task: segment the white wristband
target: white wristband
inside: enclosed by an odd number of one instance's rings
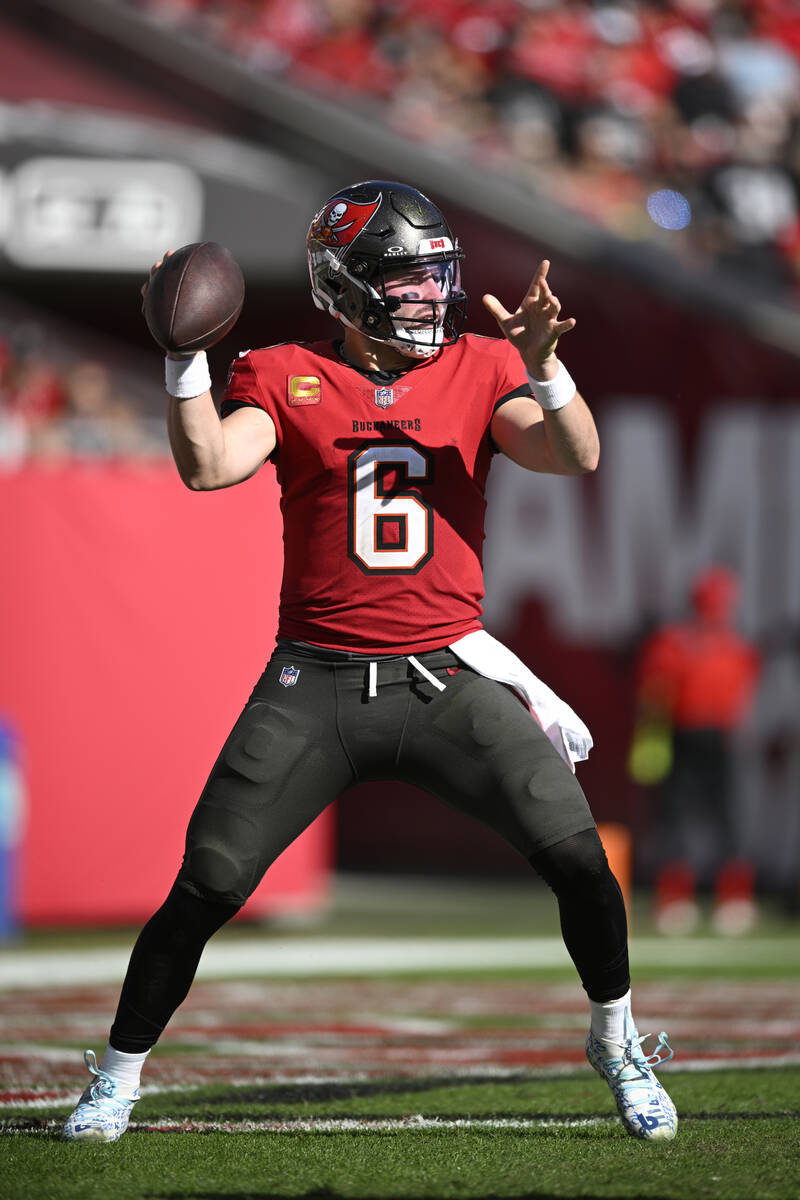
[[[576,394],[577,388],[572,378],[563,362],[559,361],[557,373],[551,381],[537,381],[530,374],[526,372],[535,399],[544,410],[553,411],[560,409],[570,402]]]
[[[176,399],[186,399],[200,395],[206,391],[210,390],[211,382],[206,353],[202,350],[189,359],[174,359],[167,356],[165,360],[165,382],[167,392]]]

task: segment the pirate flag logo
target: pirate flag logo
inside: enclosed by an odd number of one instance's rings
[[[382,197],[378,196],[376,200],[365,203],[333,199],[315,218],[311,227],[311,237],[329,247],[343,247],[350,244],[365,227],[380,205]]]

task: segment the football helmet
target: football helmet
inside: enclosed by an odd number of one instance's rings
[[[408,355],[425,358],[435,355],[441,347],[457,341],[465,321],[467,297],[461,286],[460,264],[464,256],[440,210],[418,190],[398,182],[365,181],[343,189],[330,198],[313,219],[307,237],[308,261],[313,299],[317,306],[370,338],[386,343]]]

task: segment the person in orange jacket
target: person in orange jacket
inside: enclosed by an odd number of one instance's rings
[[[646,640],[640,653],[637,675],[638,719],[630,763],[632,776],[640,783],[660,783],[660,808],[657,826],[660,865],[655,880],[657,924],[664,933],[686,932],[695,926],[698,914],[695,896],[696,884],[715,886],[714,924],[721,933],[744,932],[755,921],[752,866],[736,854],[732,808],[732,735],[748,715],[760,676],[760,652],[733,627],[739,588],[737,576],[725,566],[711,566],[697,575],[691,590],[692,613],[687,620],[665,625]]]

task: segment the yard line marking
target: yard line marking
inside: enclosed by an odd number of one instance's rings
[[[128,1132],[149,1133],[207,1133],[211,1132],[240,1133],[360,1133],[472,1129],[523,1130],[538,1128],[576,1128],[620,1123],[618,1116],[607,1116],[564,1118],[427,1118],[418,1113],[400,1118],[327,1118],[279,1121],[273,1120],[212,1121],[188,1119],[161,1119],[151,1122],[130,1122]],[[51,1133],[61,1128],[61,1122],[49,1121],[43,1126],[16,1126],[0,1127],[0,1135],[27,1133]]]
[[[560,1128],[581,1127],[616,1123],[620,1118],[603,1116],[571,1119],[547,1118],[534,1119],[526,1118],[427,1118],[419,1113],[398,1118],[325,1118],[302,1120],[229,1122],[162,1120],[155,1123],[132,1123],[128,1128],[149,1131],[182,1131],[270,1132],[283,1133],[306,1132],[382,1132],[448,1129],[491,1129],[520,1130],[538,1128]]]
[[[417,1114],[396,1118],[326,1118],[283,1121],[203,1121],[192,1119],[159,1120],[152,1122],[131,1122],[127,1132],[138,1134],[168,1133],[224,1133],[229,1135],[255,1133],[292,1134],[427,1132],[458,1130],[494,1130],[573,1129],[591,1127],[622,1127],[617,1115],[567,1118],[459,1118],[427,1117]],[[686,1114],[681,1117],[683,1122],[721,1122],[755,1120],[797,1120],[800,1113],[782,1112],[746,1112]],[[9,1125],[0,1125],[0,1138],[21,1135],[51,1137],[61,1131],[62,1123],[53,1119],[45,1122],[21,1120]]]
[[[205,948],[197,979],[223,979],[230,976],[261,977],[398,974],[435,971],[530,970],[571,966],[562,938],[459,938],[335,939],[311,937],[280,941],[267,938],[212,942]],[[633,938],[630,957],[636,966],[659,965],[669,967],[800,967],[800,947],[790,939],[769,938],[732,942],[717,938],[701,937],[693,938]],[[104,948],[80,951],[0,950],[0,989],[76,984],[85,986],[122,980],[128,963],[129,948]]]

